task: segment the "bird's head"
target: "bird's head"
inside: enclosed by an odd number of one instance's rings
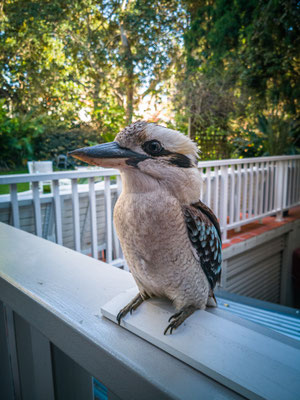
[[[88,164],[119,169],[123,175],[129,175],[137,177],[142,175],[160,181],[160,183],[182,179],[192,171],[197,171],[197,154],[198,150],[196,144],[187,137],[179,132],[153,123],[149,123],[142,121],[137,121],[124,129],[117,135],[114,142],[101,144],[95,146],[82,148],[68,153],[72,156],[88,163]]]
[[[149,123],[142,121],[137,121],[124,129],[116,136],[115,141],[90,147],[81,148],[68,153],[74,157],[93,165],[122,169],[139,168],[145,165],[154,166],[156,171],[158,165],[162,170],[167,167],[190,168],[196,166],[197,156],[197,149],[196,144],[187,137],[179,132],[153,123]]]

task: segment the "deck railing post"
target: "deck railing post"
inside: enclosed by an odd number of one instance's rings
[[[243,199],[242,208],[242,220],[245,220],[246,218],[247,205],[248,191],[248,164],[244,164],[243,169],[243,189],[242,194],[243,192],[243,196],[242,201]]]
[[[211,169],[212,168],[208,167],[206,169],[206,201],[208,206],[211,207]]]
[[[282,209],[285,209],[287,206],[288,198],[287,193],[288,195],[288,169],[289,163],[288,161],[284,161],[282,162],[283,166],[283,184],[282,203]]]
[[[223,228],[222,235],[222,240],[225,241],[227,240],[227,226],[228,204],[228,167],[226,166],[222,166],[221,169],[221,181],[220,200],[221,198],[220,205],[220,218],[221,228]]]
[[[52,184],[53,190],[54,205],[55,211],[55,220],[56,238],[56,242],[61,245],[63,244],[62,229],[62,217],[61,204],[61,200],[59,192],[59,181],[57,180],[53,180]]]
[[[97,223],[96,204],[96,200],[94,182],[94,178],[93,177],[89,178],[89,192],[90,212],[91,232],[92,255],[92,256],[98,259],[98,244],[97,235]]]
[[[257,217],[258,213],[258,207],[259,189],[259,162],[255,162],[257,163],[254,163],[255,167],[255,185],[254,202],[254,216]]]
[[[72,179],[72,206],[73,210],[74,238],[75,250],[80,252],[81,250],[80,235],[80,215],[79,202],[78,189],[77,178],[73,178],[75,179]]]
[[[20,228],[19,210],[18,199],[17,188],[17,184],[10,184],[10,195],[12,210],[13,227]]]
[[[34,207],[35,219],[36,235],[40,237],[42,237],[42,225],[41,210],[40,199],[39,186],[39,182],[33,182],[32,186],[33,194],[33,201]]]
[[[235,166],[233,165],[231,165],[230,172],[230,189],[229,212],[229,223],[233,223],[235,220],[235,212],[234,207],[235,203],[234,199],[235,195]]]
[[[217,216],[218,218],[219,212],[219,167],[215,167],[214,170],[214,177],[215,181],[214,188],[214,197],[213,210],[214,212]]]
[[[275,205],[276,211],[276,219],[277,221],[281,221],[283,216],[283,199],[284,179],[284,165],[283,161],[279,161],[276,163],[275,180],[275,201],[276,207]]]
[[[110,177],[108,176],[109,177],[105,177],[105,189],[104,193],[105,199],[105,204],[106,226],[106,262],[111,264],[112,260],[112,221],[111,202],[111,198],[110,181]]]
[[[123,258],[122,248],[121,247],[119,239],[117,235],[116,230],[114,224],[113,225],[114,243],[114,245],[116,253],[116,258]],[[116,178],[117,186],[117,198],[119,197],[122,191],[122,185],[121,176],[119,175],[118,174]]]

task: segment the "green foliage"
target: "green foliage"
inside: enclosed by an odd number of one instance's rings
[[[78,148],[96,144],[103,142],[100,134],[90,128],[82,126],[84,127],[69,129],[54,129],[52,128],[43,132],[43,138],[37,136],[34,141],[35,157],[38,160],[47,160],[45,159],[55,160],[58,155],[62,154],[67,155],[68,152]]]
[[[294,0],[270,0],[266,1],[224,0],[209,1],[187,0],[184,2],[190,21],[184,36],[184,45],[186,60],[186,67],[184,71],[180,68],[177,76],[178,82],[175,104],[185,105],[186,112],[192,125],[191,133],[193,138],[198,137],[201,146],[210,125],[215,132],[215,128],[226,131],[227,138],[234,138],[233,149],[243,156],[267,154],[292,153],[297,150],[293,140],[295,135],[291,130],[290,121],[294,120],[299,112],[299,51],[300,45],[299,4]],[[268,125],[264,124],[261,116],[259,125],[263,132],[241,130],[237,130],[237,126],[254,126],[258,114],[277,115],[268,120]],[[223,137],[219,143],[219,150],[224,146]],[[176,98],[181,99],[178,104]],[[208,91],[209,95],[204,94]]]
[[[300,134],[300,126],[299,121],[289,120],[285,120],[280,117],[276,115],[267,118],[263,115],[258,116],[258,127],[263,136],[265,143],[265,155],[273,155],[288,154],[293,155],[297,153],[297,143],[299,146]]]
[[[84,125],[71,128],[68,127],[66,123],[56,121],[47,116],[34,117],[31,113],[24,115],[16,115],[10,118],[7,108],[3,100],[0,103],[0,144],[2,155],[1,154],[0,168],[4,169],[15,168],[22,165],[26,166],[28,160],[55,160],[59,154],[64,154],[77,148],[97,144],[105,141],[108,139],[113,140],[113,133],[111,129],[116,127],[107,120],[107,126],[103,125],[103,130],[96,130]]]
[[[242,133],[241,132],[237,132],[232,142],[234,150],[233,155],[239,157],[252,157],[271,156],[285,154],[292,155],[299,154],[300,142],[300,125],[298,120],[284,120],[277,116],[269,116],[268,118],[263,115],[259,115],[258,117],[257,130],[244,129]]]
[[[2,156],[1,154],[0,168],[10,168],[26,164],[27,160],[31,159],[34,151],[33,146],[33,141],[42,131],[42,127],[40,119],[35,119],[30,115],[10,117],[6,108],[4,100],[0,100],[0,145]]]
[[[297,128],[294,122],[299,111],[299,3],[295,0],[122,0],[11,0],[2,3],[0,21],[0,98],[6,101],[0,105],[0,144],[3,149],[1,167],[12,167],[32,158],[51,158],[79,146],[113,140],[117,132],[137,116],[140,103],[149,95],[158,102],[172,103],[173,113],[169,125],[191,135],[203,150],[202,158],[225,157],[236,154],[244,156],[266,154],[292,153],[297,151]],[[266,121],[260,116],[258,129],[256,125],[258,114],[268,116]]]
[[[262,134],[254,131],[245,129],[246,130],[236,132],[234,136],[232,141],[233,151],[233,156],[239,158],[243,158],[260,157],[265,155],[265,139]]]
[[[102,100],[98,107],[94,110],[92,114],[97,130],[101,133],[101,137],[102,141],[106,142],[113,141],[116,135],[120,131],[120,127],[125,125],[125,109],[117,104],[114,104],[108,101],[104,101]]]
[[[126,123],[133,118],[135,102],[145,95],[137,90],[142,83],[145,88],[145,93],[152,93],[162,77],[166,77],[178,49],[177,41],[182,33],[177,28],[180,10],[176,2],[164,0],[154,1],[132,1],[108,0],[98,1],[42,0],[38,2],[33,0],[12,0],[4,3],[2,27],[0,34],[0,45],[2,50],[0,56],[0,77],[1,95],[9,99],[14,109],[26,113],[34,108],[37,113],[50,112],[59,119],[78,121],[78,112],[85,107],[89,108],[92,117],[97,115],[98,120],[90,122],[99,122],[99,113],[93,113],[104,100],[123,109],[126,114]]]
[[[220,158],[225,159],[230,158],[230,154],[232,146],[228,139],[229,135],[227,129],[223,129],[218,126],[212,125],[200,132],[196,134],[195,139],[201,152],[200,155],[202,160],[215,160]]]
[[[241,75],[242,84],[249,88],[252,98],[256,106],[260,107],[280,110],[284,114],[295,116],[299,110],[297,110],[297,99],[299,100],[300,91],[299,78],[299,59],[300,37],[299,12],[299,3],[294,0],[270,0],[266,1],[259,1],[253,12],[253,18],[250,25],[244,31],[244,46],[241,44],[239,49],[241,66]]]

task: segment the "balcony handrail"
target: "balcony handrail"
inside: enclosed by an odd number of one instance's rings
[[[289,156],[287,155],[284,155],[280,156],[273,156],[257,157],[249,158],[229,159],[219,160],[199,161],[198,164],[198,168],[213,167],[217,166],[234,165],[245,164],[249,163],[253,163],[281,161],[286,161],[300,159],[300,155],[293,155]]]
[[[73,179],[75,178],[79,179],[82,178],[101,177],[112,176],[116,176],[121,175],[119,171],[115,169],[106,169],[102,168],[104,169],[100,169],[81,171],[60,171],[49,173],[26,174],[4,175],[0,176],[0,184],[12,184],[32,182],[38,182],[48,180]]]

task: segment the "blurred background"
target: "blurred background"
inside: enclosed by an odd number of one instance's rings
[[[0,5],[0,145],[1,149],[0,164],[2,174],[10,171],[27,172],[27,162],[31,160],[56,160],[57,156],[75,148],[113,140],[115,135],[125,126],[138,119],[156,122],[186,133],[200,145],[202,160],[226,158],[257,157],[265,155],[296,154],[299,148],[299,121],[297,115],[299,108],[299,3],[295,0],[227,0],[206,1],[196,0],[96,0],[33,0],[3,0]]]

